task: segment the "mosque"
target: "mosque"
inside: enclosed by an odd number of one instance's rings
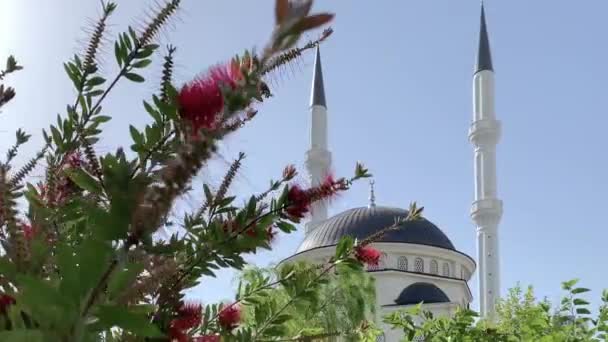
[[[476,270],[479,281],[478,301],[481,316],[490,319],[494,316],[496,299],[500,296],[498,225],[502,215],[502,201],[497,197],[496,174],[496,148],[500,135],[500,122],[495,118],[494,103],[494,75],[484,9],[482,3],[478,53],[473,78],[473,119],[467,135],[474,148],[474,171],[475,197],[470,214],[476,227],[478,252],[476,259],[459,251],[441,229],[427,219],[405,222],[402,229],[389,232],[372,245],[383,253],[379,265],[367,269],[376,279],[377,322],[384,331],[383,341],[398,341],[402,333],[391,329],[380,321],[382,317],[396,310],[423,303],[423,308],[437,315],[452,315],[458,307],[468,307],[474,299],[468,284]],[[320,264],[334,255],[335,247],[341,237],[348,235],[359,239],[363,239],[388,226],[392,225],[397,217],[406,217],[408,213],[405,209],[376,204],[372,183],[368,206],[350,209],[328,218],[328,203],[315,203],[311,220],[305,226],[305,236],[295,253],[284,261],[306,260]],[[331,167],[331,154],[328,148],[327,109],[320,52],[317,48],[310,103],[311,117],[311,145],[306,155],[306,165],[312,184],[320,183]]]

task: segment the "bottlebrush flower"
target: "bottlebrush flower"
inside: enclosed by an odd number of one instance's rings
[[[6,294],[0,294],[0,313],[5,314],[7,310],[10,305],[14,305],[16,303],[15,299],[11,296]]]
[[[317,201],[329,199],[336,196],[338,192],[347,188],[344,179],[335,180],[335,179],[332,175],[328,175],[324,181],[318,186],[305,190],[298,185],[294,185],[289,189],[287,197],[289,204],[285,210],[286,213],[291,217],[295,219],[302,219],[310,210],[311,204]]]
[[[224,96],[222,93],[222,87],[227,87],[233,90],[242,76],[241,72],[235,72],[231,63],[227,66],[223,65],[214,66],[205,74],[184,85],[178,95],[179,111],[180,117],[191,124],[196,137],[201,128],[210,129],[215,129],[220,119],[220,115],[224,107]]]
[[[202,306],[199,304],[188,303],[183,305],[177,311],[177,317],[171,321],[171,327],[176,329],[180,331],[185,331],[198,326],[202,319]]]
[[[74,151],[68,154],[67,154],[62,165],[63,170],[64,169],[75,168],[79,168],[83,166],[82,154],[78,151]]]
[[[288,181],[292,179],[297,175],[297,171],[294,165],[289,165],[285,167],[283,171],[283,179],[286,181]]]
[[[381,253],[376,249],[368,245],[360,246],[355,248],[355,256],[357,260],[363,263],[373,266],[377,266],[381,257]]]
[[[25,238],[27,241],[31,241],[34,237],[36,233],[36,231],[34,227],[30,224],[26,223],[22,223],[21,225],[21,229]]]
[[[267,228],[266,233],[266,239],[269,243],[273,241],[274,241],[275,238],[277,234],[277,232],[275,231],[273,226],[271,226]]]
[[[304,190],[298,185],[293,185],[295,186],[290,187],[287,197],[290,204],[285,210],[288,215],[294,218],[299,219],[303,218],[309,211],[311,202],[310,197],[308,192]]]
[[[223,328],[227,330],[231,330],[237,327],[240,322],[241,318],[241,307],[237,304],[232,304],[223,308],[218,315],[218,319],[219,325]]]

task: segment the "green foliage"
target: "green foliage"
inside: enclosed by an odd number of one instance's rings
[[[373,327],[367,322],[375,316],[375,288],[374,279],[361,269],[342,268],[325,276],[319,276],[325,269],[301,262],[290,264],[283,264],[275,268],[264,269],[256,268],[248,268],[239,275],[239,288],[236,299],[243,302],[246,323],[260,334],[260,330],[264,329],[262,336],[271,337],[279,330],[284,337],[303,339],[324,336],[335,338],[340,337],[347,341],[359,341],[363,333],[375,337]]]
[[[553,308],[547,300],[537,301],[530,286],[525,292],[518,286],[510,290],[506,298],[499,301],[496,310],[496,319],[492,322],[477,318],[478,314],[470,310],[461,309],[452,317],[435,317],[418,306],[408,311],[397,311],[384,318],[384,322],[405,333],[404,341],[412,341],[417,337],[423,337],[425,341],[499,341],[510,342],[514,341],[577,342],[607,341],[608,291],[603,292],[602,301],[597,318],[593,319],[588,308],[589,302],[578,295],[589,292],[587,288],[576,287],[578,279],[563,282],[562,287],[566,292],[558,307]]]
[[[154,39],[180,7],[180,0],[165,0],[140,30],[129,27],[112,42],[118,71],[114,76],[102,73],[97,54],[108,37],[107,28],[118,7],[113,1],[101,1],[101,15],[94,25],[86,50],[62,64],[76,96],[42,133],[45,144],[23,167],[13,172],[12,161],[31,135],[17,129],[15,142],[0,165],[0,341],[194,341],[204,337],[220,337],[226,341],[279,340],[284,337],[311,339],[342,336],[350,340],[372,340],[378,331],[364,322],[373,315],[374,283],[362,270],[362,264],[354,258],[355,240],[342,240],[337,254],[325,265],[286,264],[274,271],[246,270],[234,303],[226,305],[188,303],[184,293],[221,268],[244,269],[245,255],[272,248],[276,232],[291,233],[301,218],[289,210],[298,205],[306,213],[313,203],[347,189],[355,181],[370,175],[360,163],[353,177],[305,189],[296,188],[290,182],[297,173],[291,166],[261,194],[230,194],[230,187],[246,155],[240,153],[217,190],[197,177],[214,154],[220,141],[252,119],[257,110],[253,108],[272,96],[262,76],[290,60],[282,58],[304,32],[330,22],[333,14],[310,15],[312,0],[293,8],[286,0],[277,0],[273,36],[260,54],[247,51],[226,64],[231,84],[213,79],[207,86],[213,89],[194,94],[203,107],[188,113],[171,78],[176,48],[168,46],[159,92],[142,101],[142,113],[151,119],[144,127],[128,126],[132,142],[129,152],[119,148],[98,158],[95,147],[112,115],[104,107],[119,82],[147,83],[141,73],[157,61],[159,48]],[[205,198],[196,212],[181,212],[176,203],[194,188],[202,189]],[[38,184],[27,183],[28,175],[44,160],[44,179]],[[0,108],[15,96],[15,90],[0,84]],[[0,79],[22,68],[11,55]],[[213,127],[197,127],[197,123],[208,119],[189,115],[212,115]],[[328,36],[327,29],[320,39],[310,43],[298,53],[317,45]],[[176,227],[168,239],[156,234]],[[217,106],[204,107],[215,100]],[[294,199],[294,189],[302,194]],[[19,203],[28,208],[21,213]],[[242,304],[245,318],[239,316]],[[243,204],[237,198],[248,198]]]

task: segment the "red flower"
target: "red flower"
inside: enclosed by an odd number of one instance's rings
[[[356,259],[363,263],[374,266],[378,265],[381,255],[381,253],[376,249],[368,245],[360,246],[355,248],[355,255]]]
[[[68,154],[67,154],[64,160],[63,165],[64,168],[79,168],[83,166],[82,156],[80,152],[78,151],[74,151]]]
[[[16,303],[15,299],[11,296],[6,294],[0,294],[0,313],[4,314],[9,306],[12,305],[14,305]]]
[[[293,185],[295,186],[290,187],[287,197],[290,204],[286,209],[287,214],[293,218],[300,219],[304,217],[309,211],[311,202],[310,197],[308,192],[304,190],[298,185]]]
[[[241,319],[241,307],[237,304],[231,304],[222,309],[218,315],[219,325],[223,328],[227,330],[231,330],[237,327]]]
[[[177,318],[173,319],[170,326],[180,331],[184,331],[195,327],[199,325],[201,321],[202,317],[202,306],[199,304],[188,303],[183,305],[177,311]]]
[[[193,342],[220,342],[220,336],[218,335],[203,335],[205,336],[194,337],[190,340]]]
[[[181,342],[188,342],[188,335],[175,327],[170,327],[169,330],[169,338],[171,342],[176,342],[174,341]]]
[[[310,210],[310,206],[314,202],[331,198],[335,196],[338,192],[347,188],[346,183],[343,179],[335,180],[332,175],[328,175],[324,181],[318,186],[305,190],[303,190],[299,185],[294,185],[290,188],[287,196],[289,204],[286,209],[286,213],[293,218],[300,219],[304,217]]]
[[[256,238],[258,236],[257,229],[257,225],[253,224],[252,226],[245,231],[245,234],[249,236],[249,237]]]
[[[36,231],[32,225],[27,223],[22,223],[21,226],[22,231],[26,240],[29,241],[31,241],[34,237],[36,233]]]
[[[226,66],[220,65],[211,68],[208,73],[184,85],[178,95],[179,108],[180,116],[191,124],[194,131],[194,136],[197,136],[200,128],[210,129],[214,129],[221,118],[219,116],[224,107],[224,97],[222,93],[222,87],[228,87],[232,89],[236,88],[236,83],[242,75],[233,73],[234,68],[230,65]]]
[[[289,165],[285,167],[283,171],[283,175],[282,175],[284,180],[290,180],[294,178],[297,174],[297,171],[294,165]]]
[[[271,226],[267,228],[266,233],[266,239],[268,242],[272,242],[275,238],[277,234],[277,232],[275,231],[273,226]]]

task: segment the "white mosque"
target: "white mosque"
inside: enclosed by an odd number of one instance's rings
[[[500,136],[500,122],[495,118],[494,103],[494,76],[484,10],[482,4],[478,56],[473,78],[473,119],[467,136],[474,147],[475,197],[470,214],[477,228],[478,255],[476,259],[458,250],[442,230],[427,219],[405,222],[402,229],[389,232],[372,245],[383,253],[379,266],[367,268],[376,280],[377,323],[384,329],[383,341],[398,341],[402,334],[381,323],[381,317],[394,311],[422,302],[425,309],[437,315],[450,315],[459,307],[468,307],[474,298],[468,284],[477,267],[479,282],[479,306],[482,317],[493,319],[496,299],[500,296],[498,225],[502,215],[502,201],[498,199],[496,181],[496,157],[495,148]],[[284,261],[304,260],[321,263],[334,255],[335,247],[341,237],[349,235],[358,239],[363,239],[395,222],[395,218],[408,216],[407,209],[376,205],[372,186],[368,206],[351,209],[328,218],[328,203],[317,203],[313,209],[313,216],[305,227],[305,236],[295,254]],[[320,52],[317,48],[311,96],[311,147],[307,153],[306,164],[313,184],[318,184],[329,171],[332,159],[328,147],[327,110],[321,64]]]

